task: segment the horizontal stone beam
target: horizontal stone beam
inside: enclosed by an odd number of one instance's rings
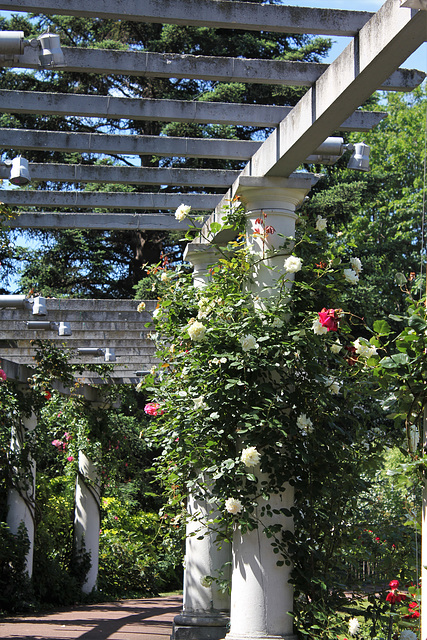
[[[0,143],[2,149],[11,149],[22,150],[26,149],[68,152],[79,152],[85,154],[142,155],[153,155],[169,157],[225,158],[236,160],[248,160],[251,156],[260,146],[260,142],[223,139],[185,138],[174,137],[101,134],[11,129],[1,128],[0,133]]]
[[[87,8],[77,0],[68,0],[65,4],[59,0],[1,0],[0,10],[17,11],[51,14],[153,23],[165,23],[189,26],[200,26],[227,29],[239,29],[285,33],[354,36],[367,21],[372,14],[361,11],[343,11],[328,9],[312,9],[304,7],[293,7],[220,0],[203,0],[203,11],[200,11],[200,0],[175,0],[166,4],[161,0],[93,0]]]
[[[72,94],[58,94],[24,91],[0,90],[0,112],[11,113],[40,113],[46,115],[66,115],[98,118],[185,122],[231,124],[260,127],[275,127],[291,111],[293,107],[248,104],[138,98],[128,98]],[[356,111],[340,125],[339,130],[346,131],[368,131],[377,125],[387,114],[383,112]]]
[[[77,183],[101,183],[143,185],[163,185],[178,186],[209,187],[227,189],[239,175],[239,171],[215,169],[216,170],[203,169],[146,168],[137,166],[133,167],[77,164],[79,165],[44,163],[29,163],[29,170],[31,177],[31,181],[47,181]],[[0,179],[8,179],[10,174],[10,167],[0,164]]]
[[[110,192],[60,191],[14,190],[2,190],[1,199],[7,206],[34,207],[97,208],[143,210],[175,210],[184,202],[196,211],[208,211],[213,209],[221,199],[221,194],[210,194],[152,193],[134,192],[128,193]]]
[[[113,74],[149,77],[160,77],[263,84],[289,86],[312,86],[328,67],[327,63],[293,62],[281,60],[273,60],[200,56],[170,53],[154,53],[142,51],[131,51],[71,48],[64,47],[65,70],[80,73]],[[425,74],[420,71],[404,69],[393,70],[380,84],[383,90],[392,91],[411,91],[424,80]],[[16,68],[40,69],[37,51],[27,46],[23,55],[12,58],[0,54],[0,65]]]
[[[180,230],[184,232],[188,227],[200,227],[201,223],[194,221],[190,224],[188,220],[180,222],[172,215],[138,214],[90,213],[55,213],[19,213],[17,217],[7,221],[7,226],[11,228],[24,229],[32,228],[37,229],[88,229],[111,230],[160,230],[167,231]]]
[[[132,299],[116,299],[94,298],[90,299],[70,298],[46,298],[46,306],[48,314],[52,312],[58,313],[63,311],[92,312],[94,313],[107,312],[108,315],[104,317],[114,318],[119,322],[128,318],[130,312],[135,312],[139,301]],[[28,309],[24,308],[17,309],[0,307],[0,319],[5,318],[13,320],[22,320],[35,319],[31,311],[33,302],[36,298],[29,298],[29,305]],[[145,300],[146,309],[143,313],[135,315],[142,318],[154,310],[157,304],[157,300]]]
[[[122,368],[131,366],[135,369],[141,367],[142,364],[151,366],[151,359],[149,355],[128,355],[124,353],[121,355],[116,353],[117,360],[111,363],[115,367]],[[15,362],[34,362],[35,350],[17,350],[5,349],[1,351],[5,358]],[[104,362],[104,356],[88,356],[84,354],[75,356],[71,353],[68,361],[70,364],[91,363],[99,364]],[[66,346],[61,349],[65,352],[69,351]],[[104,343],[102,347],[109,346]]]

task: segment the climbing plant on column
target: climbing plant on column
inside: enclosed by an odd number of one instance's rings
[[[261,215],[254,232],[266,242],[264,256],[251,252],[242,236],[231,244],[210,270],[209,281],[203,289],[195,289],[189,275],[158,266],[152,269],[152,286],[159,296],[152,327],[159,363],[140,385],[153,398],[146,410],[152,417],[152,437],[162,451],[156,465],[172,506],[184,517],[184,503],[187,492],[206,498],[221,512],[215,520],[219,538],[229,537],[236,526],[244,533],[258,526],[270,537],[279,564],[292,562],[296,599],[294,618],[299,632],[327,638],[339,631],[343,621],[333,617],[346,576],[343,549],[349,538],[349,520],[359,492],[366,486],[366,473],[376,462],[378,453],[389,436],[378,406],[372,403],[373,380],[371,371],[378,361],[376,343],[361,336],[367,331],[361,319],[341,308],[340,297],[357,285],[363,266],[357,256],[336,257],[327,246],[327,221],[320,216],[301,220],[296,239],[284,239],[278,254],[283,256],[283,269],[277,272],[277,285],[271,295],[256,293],[251,281],[255,263],[269,257],[268,236],[276,232]],[[288,484],[295,486],[295,506],[284,514],[294,516],[295,532],[279,530],[272,522],[268,496],[285,491]],[[256,514],[256,503],[261,495],[268,501],[259,518]],[[325,616],[323,628],[317,624]],[[178,215],[189,213],[180,208]]]

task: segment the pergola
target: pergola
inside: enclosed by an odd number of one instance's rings
[[[313,175],[298,170],[307,158],[316,153],[328,136],[339,131],[366,131],[375,126],[386,114],[360,111],[359,107],[376,91],[411,91],[425,79],[425,72],[398,68],[427,39],[427,0],[386,0],[377,13],[296,7],[224,0],[92,0],[88,9],[75,0],[0,0],[0,10],[17,11],[134,21],[292,34],[300,33],[352,37],[350,43],[332,64],[226,58],[149,52],[64,48],[64,70],[92,73],[290,85],[308,88],[295,107],[148,99],[0,90],[0,112],[96,117],[101,113],[113,119],[158,120],[166,122],[231,123],[271,129],[264,142],[158,136],[138,136],[10,129],[0,129],[2,150],[52,150],[109,155],[209,158],[225,157],[246,163],[243,171],[144,167],[30,164],[30,172],[36,181],[138,184],[153,187],[153,193],[117,193],[76,191],[2,190],[2,201],[23,211],[8,224],[15,228],[164,230],[185,229],[188,223],[177,221],[172,212],[183,202],[207,214],[203,230],[211,245],[201,238],[187,247],[187,257],[201,274],[206,269],[206,249],[228,241],[228,234],[210,233],[210,223],[221,218],[223,208],[237,193],[252,211],[265,203],[274,211],[283,199],[292,213],[313,183]],[[47,300],[47,320],[54,322],[69,321],[73,332],[69,337],[56,336],[53,330],[41,335],[25,323],[32,319],[28,309],[0,311],[0,356],[11,362],[10,368],[32,364],[31,337],[52,337],[65,347],[94,347],[114,349],[117,357],[111,377],[119,382],[136,382],[136,370],[150,368],[153,350],[135,301],[65,300]],[[216,616],[197,584],[188,577],[183,616],[177,621],[176,638],[222,638],[224,631],[224,614]],[[0,52],[0,65],[16,68],[40,69],[36,48],[27,47],[20,53]],[[241,609],[232,625],[231,640],[247,637],[235,630],[246,623]],[[186,550],[192,562],[200,551],[192,541]],[[211,563],[213,550],[205,546],[201,562]],[[191,187],[191,193],[168,192],[169,187]],[[7,178],[7,168],[0,165],[0,178]],[[91,383],[90,374],[84,375],[81,382]],[[88,212],[63,212],[74,207]],[[109,213],[95,213],[96,208],[109,209]],[[149,321],[155,302],[144,317]],[[290,636],[287,627],[278,636]]]

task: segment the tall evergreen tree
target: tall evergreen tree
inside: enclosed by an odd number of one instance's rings
[[[38,240],[37,249],[21,250],[17,256],[23,266],[19,289],[24,292],[30,287],[52,295],[102,296],[127,297],[132,296],[132,288],[144,275],[143,264],[159,260],[162,251],[169,251],[178,255],[182,248],[174,235],[157,232],[33,231],[27,235]],[[330,47],[330,40],[326,38],[241,31],[82,18],[63,16],[25,16],[21,14],[2,21],[1,30],[23,30],[28,38],[48,28],[59,34],[62,46],[226,56],[282,60],[319,61]],[[0,74],[0,88],[150,98],[220,101],[284,105],[294,105],[306,89],[301,88],[166,78],[135,77],[50,71],[26,73],[4,70]],[[87,118],[18,114],[5,114],[0,117],[0,126],[32,129],[133,134],[250,139],[264,134],[255,127],[119,120],[106,117]],[[243,164],[223,158],[214,160],[188,158],[172,159],[141,156],[143,166],[179,166],[195,168],[240,168]],[[60,153],[47,150],[26,152],[26,158],[36,162],[67,162],[93,164],[100,160],[92,154]],[[113,185],[56,184],[39,182],[36,188],[153,191],[152,187]],[[111,162],[129,165],[129,158],[113,157]],[[191,188],[169,187],[170,191],[185,191]],[[53,265],[69,265],[59,273]]]

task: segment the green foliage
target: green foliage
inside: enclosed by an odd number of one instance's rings
[[[156,513],[147,513],[140,510],[135,502],[133,506],[128,494],[126,502],[114,497],[106,497],[101,501],[104,514],[101,527],[100,546],[100,568],[98,584],[99,593],[105,599],[119,597],[144,597],[156,595],[166,588],[171,589],[179,587],[182,573],[180,540],[183,534],[179,527],[173,531]]]
[[[5,522],[0,522],[0,583],[2,587],[0,591],[0,616],[6,613],[16,613],[30,608],[33,597],[32,586],[27,574],[26,561],[26,555],[30,546],[25,526],[21,524],[16,534],[12,534]]]

